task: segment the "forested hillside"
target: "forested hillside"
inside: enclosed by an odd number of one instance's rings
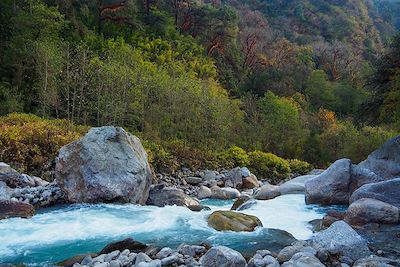
[[[349,157],[358,162],[383,142],[400,131],[400,38],[397,32],[400,26],[400,3],[394,0],[357,1],[339,0],[330,1],[310,0],[295,1],[237,0],[143,0],[1,0],[0,5],[0,115],[14,112],[33,113],[44,118],[63,118],[75,124],[94,126],[112,124],[122,126],[158,147],[159,156],[169,160],[169,153],[196,153],[203,162],[234,145],[249,151],[259,150],[273,153],[285,158],[305,160],[317,166],[323,166],[338,158]]]

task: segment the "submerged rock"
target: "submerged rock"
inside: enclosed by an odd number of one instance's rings
[[[231,210],[236,210],[242,205],[251,199],[249,196],[243,195],[244,196],[240,196],[233,204],[231,208]]]
[[[358,200],[364,198],[369,198],[379,200],[400,208],[400,178],[390,180],[376,183],[364,185],[355,191],[351,196],[350,203],[353,203]]]
[[[165,187],[163,184],[152,187],[149,193],[149,196],[146,204],[150,205],[154,205],[160,207],[175,205],[180,206],[187,206],[185,207],[194,206],[198,206],[201,204],[197,200],[185,194],[182,190],[175,188],[169,187]]]
[[[258,218],[254,216],[236,212],[232,211],[214,211],[208,218],[208,225],[218,231],[233,231],[238,232],[245,231],[249,232],[254,231],[257,227],[262,226],[261,222]]]
[[[367,159],[359,164],[360,167],[367,169],[373,172],[377,175],[387,180],[397,177],[400,177],[400,136],[391,139],[386,142],[379,148],[370,154]]]
[[[103,202],[128,202],[132,203],[145,204],[148,197],[149,188],[152,182],[153,176],[150,166],[147,160],[147,154],[138,138],[128,133],[123,129],[119,127],[107,127],[92,128],[82,139],[62,147],[56,160],[56,180],[62,190],[66,192],[69,202],[86,202],[90,203]]]
[[[397,224],[399,221],[399,209],[396,207],[387,203],[378,200],[366,198],[364,198],[356,201],[351,204],[346,213],[345,221],[352,225],[361,225],[369,223]]]
[[[364,239],[353,229],[344,221],[338,221],[333,223],[329,228],[316,234],[311,238],[310,243],[312,247],[319,251],[326,251],[332,254],[347,257],[354,261],[368,256],[372,253],[369,250],[366,240]]]
[[[149,247],[147,245],[140,242],[136,241],[131,238],[129,238],[122,240],[113,242],[104,247],[99,253],[99,255],[103,254],[107,254],[117,250],[119,251],[123,251],[127,249],[133,252],[137,253],[146,251]]]
[[[0,200],[0,219],[5,219],[14,217],[18,217],[27,218],[31,217],[35,214],[35,210],[33,206],[29,204],[21,202],[16,201],[4,200]]]
[[[224,246],[218,246],[210,249],[206,254],[201,257],[200,262],[201,266],[206,267],[242,267],[246,266],[246,261],[244,257],[238,252],[234,250]]]

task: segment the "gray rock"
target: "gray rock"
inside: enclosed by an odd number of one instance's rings
[[[9,187],[7,186],[5,182],[0,181],[0,200],[10,200],[11,196],[11,192]]]
[[[226,187],[230,187],[238,189],[241,189],[242,187],[242,172],[240,166],[229,171],[226,175],[224,179],[225,185]]]
[[[150,263],[148,262],[140,262],[136,264],[135,263],[134,267],[150,267]]]
[[[126,255],[121,253],[117,259],[121,264],[123,266],[128,266],[131,262],[129,258],[129,253]]]
[[[306,202],[309,204],[315,203],[322,204],[347,204],[349,201],[349,189],[351,170],[351,161],[348,159],[340,159],[334,163],[325,171],[321,174],[316,177],[309,180],[305,183],[305,188]]]
[[[305,183],[309,180],[316,177],[316,175],[302,175],[304,176],[299,176],[295,178],[284,183],[278,187],[278,191],[279,191],[281,195],[290,194],[303,194],[305,191]]]
[[[242,176],[243,177],[247,177],[251,176],[251,172],[250,171],[247,167],[243,167],[241,168],[240,168]]]
[[[351,204],[346,213],[345,220],[348,223],[352,225],[363,225],[369,223],[396,224],[399,222],[399,208],[384,202],[374,199],[364,198],[356,201]]]
[[[201,183],[203,181],[201,177],[187,177],[186,180],[187,183],[193,185],[197,185]]]
[[[162,265],[162,261],[160,259],[156,259],[154,260],[153,260],[150,262],[148,264],[149,267],[161,267]]]
[[[85,256],[83,260],[81,262],[82,265],[90,265],[93,261],[92,257],[90,256],[92,255],[89,255]]]
[[[200,199],[210,198],[212,194],[211,189],[205,186],[200,186],[199,190],[198,191],[197,198]]]
[[[371,256],[361,259],[357,260],[354,264],[353,267],[387,267],[400,266],[400,260],[396,260],[382,257],[379,257],[375,255],[371,255]]]
[[[281,263],[288,261],[296,254],[300,252],[305,252],[312,255],[316,255],[317,253],[317,251],[313,248],[309,246],[302,242],[297,242],[291,246],[286,247],[282,249],[279,253],[277,257],[277,260]]]
[[[292,257],[291,260],[282,264],[282,267],[325,267],[325,265],[320,262],[318,258],[311,254],[303,252],[299,252]]]
[[[166,187],[161,184],[159,185],[153,186],[150,190],[149,196],[146,205],[153,205],[161,207],[172,205],[183,206],[197,206],[201,204],[195,199],[187,195],[180,189],[170,187]]]
[[[358,165],[373,172],[377,175],[387,180],[396,177],[400,177],[400,136],[398,136],[392,139],[391,139],[386,142],[379,148],[370,154],[367,159]]]
[[[280,193],[278,190],[278,186],[273,185],[269,184],[265,184],[267,185],[264,185],[255,192],[255,198],[259,200],[267,200],[272,199],[280,195]]]
[[[50,183],[38,177],[34,176],[30,177],[34,180],[36,188],[38,186],[45,186],[49,184]]]
[[[358,235],[356,231],[349,226],[346,222],[342,221],[338,221],[333,223],[329,228],[316,234],[311,238],[310,243],[317,251],[327,251],[332,254],[337,254],[341,256],[345,256],[355,261],[359,259],[370,255],[371,253],[369,250],[367,243],[362,237]]]
[[[0,162],[0,182],[5,182],[8,187],[13,188],[22,187],[20,188],[35,186],[35,182],[32,178],[25,174],[21,174],[19,173],[8,165],[2,162]]]
[[[238,252],[227,247],[223,246],[214,247],[207,251],[207,253],[201,257],[200,262],[201,266],[206,267],[243,267],[246,265],[246,261],[242,255]]]
[[[120,254],[120,251],[118,250],[111,252],[106,255],[104,261],[109,262],[112,260],[116,259]]]
[[[211,198],[222,199],[234,199],[240,197],[240,193],[237,189],[225,187],[223,188],[221,188],[217,186],[213,186],[211,189],[212,194],[211,197]]]
[[[250,208],[256,205],[257,205],[257,201],[255,199],[251,199],[247,201],[241,205],[237,208],[237,211],[242,211]]]
[[[110,267],[110,263],[106,262],[99,262],[97,263],[96,263],[92,266],[97,267]]]
[[[400,208],[400,178],[390,180],[376,183],[364,185],[355,191],[352,195],[350,199],[350,203],[353,203],[358,200],[364,198],[369,198],[379,200]]]
[[[190,245],[183,243],[177,248],[177,252],[183,255],[187,255],[193,257],[197,255],[205,253],[206,251],[205,247],[201,246],[194,245]]]
[[[147,154],[140,142],[138,138],[128,133],[123,128],[106,126],[106,127],[93,128],[81,139],[72,143],[62,147],[56,160],[55,174],[57,183],[66,194],[69,202],[87,202],[91,203],[117,201],[144,204],[148,197],[149,188],[153,179],[153,174],[147,159]]]
[[[121,267],[123,266],[121,262],[118,260],[112,260],[109,262],[110,266],[111,267]]]
[[[162,248],[156,255],[157,260],[158,259],[162,259],[169,256],[173,253],[173,250],[172,249],[168,247],[166,247]]]
[[[172,255],[170,256],[169,256],[165,258],[161,259],[161,266],[169,266],[173,264],[178,262],[179,260],[178,256],[176,255]]]
[[[142,252],[141,252],[136,255],[135,264],[137,264],[141,262],[149,262],[153,260],[146,254]]]
[[[383,178],[378,176],[373,172],[360,166],[354,165],[352,165],[351,170],[351,179],[349,187],[350,196],[355,191],[362,186],[366,184],[375,183],[380,182],[384,180]]]
[[[217,173],[214,171],[205,170],[205,171],[200,172],[201,179],[202,177],[203,179],[204,180],[208,181],[212,180],[216,180],[217,178]]]

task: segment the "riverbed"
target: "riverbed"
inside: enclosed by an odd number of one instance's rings
[[[325,212],[324,208],[314,205],[305,205],[304,195],[284,195],[268,201],[257,201],[256,205],[240,212],[257,216],[264,226],[251,233],[218,232],[207,226],[207,217],[214,210],[230,210],[233,201],[214,200],[210,199],[201,202],[210,207],[210,211],[193,212],[184,207],[169,206],[165,207],[143,206],[128,204],[123,205],[113,204],[98,204],[94,205],[84,204],[65,205],[39,210],[36,215],[29,219],[13,218],[0,221],[0,263],[23,263],[33,266],[50,266],[54,263],[75,255],[90,252],[97,252],[110,242],[129,237],[141,242],[161,247],[167,246],[174,248],[182,243],[195,244],[208,243],[212,245],[225,245],[249,255],[258,249],[268,249],[276,252],[288,245],[296,239],[307,239],[313,234],[308,221],[322,218]]]

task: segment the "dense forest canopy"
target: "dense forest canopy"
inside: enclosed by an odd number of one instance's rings
[[[349,157],[356,161],[361,160],[378,145],[400,131],[400,38],[398,32],[400,25],[400,0],[336,0],[332,1],[306,0],[297,1],[229,0],[1,0],[0,5],[0,115],[15,112],[33,113],[45,118],[65,118],[73,123],[93,126],[113,124],[123,126],[147,140],[167,147],[174,142],[205,151],[220,151],[236,145],[249,151],[260,150],[274,153],[285,158],[297,158],[322,166],[340,157]]]

